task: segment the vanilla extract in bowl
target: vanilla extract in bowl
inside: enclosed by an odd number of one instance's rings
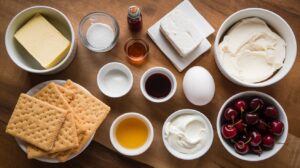
[[[148,94],[153,97],[156,98],[163,98],[168,96],[171,91],[172,84],[171,83],[170,78],[165,75],[161,73],[156,73],[151,75],[150,75],[146,81],[145,85],[145,89],[147,93]]]

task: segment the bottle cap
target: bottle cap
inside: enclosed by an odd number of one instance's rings
[[[134,5],[132,7],[131,5],[128,9],[128,17],[133,18],[131,19],[136,19],[137,18],[141,15],[141,11],[140,8]]]

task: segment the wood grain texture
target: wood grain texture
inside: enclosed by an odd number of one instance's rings
[[[239,160],[230,155],[222,146],[216,134],[211,148],[207,154],[201,158],[191,161],[182,161],[175,158],[167,152],[161,139],[161,130],[164,120],[174,111],[184,108],[192,108],[203,112],[210,120],[215,131],[215,122],[219,109],[226,99],[238,92],[249,90],[254,90],[236,85],[225,78],[218,69],[215,63],[213,49],[207,52],[195,61],[189,67],[197,65],[205,67],[213,75],[216,85],[216,92],[213,101],[205,106],[197,107],[189,103],[184,96],[182,88],[182,80],[185,72],[179,73],[171,63],[155,45],[147,35],[146,30],[159,19],[181,2],[180,0],[147,0],[133,1],[103,0],[57,1],[53,0],[45,1],[36,1],[0,0],[0,32],[1,36],[0,51],[0,119],[3,124],[8,121],[18,97],[21,92],[25,92],[33,86],[44,81],[54,79],[70,79],[83,85],[96,96],[111,106],[112,110],[108,117],[98,130],[94,138],[95,142],[85,152],[88,156],[81,160],[76,158],[71,162],[82,167],[90,167],[88,163],[100,164],[102,156],[111,156],[114,161],[109,164],[118,167],[123,166],[125,158],[111,152],[113,148],[109,140],[109,128],[114,119],[123,113],[132,111],[142,113],[150,119],[154,127],[155,135],[153,143],[148,151],[137,157],[130,158],[155,167],[262,167],[271,166],[275,168],[284,167],[300,167],[300,117],[299,113],[300,105],[300,61],[298,53],[295,64],[289,74],[279,82],[271,86],[255,90],[261,91],[271,95],[281,103],[287,114],[289,122],[289,131],[288,142],[278,154],[268,160],[256,163],[251,163]],[[105,11],[115,16],[119,23],[121,32],[119,40],[114,49],[106,53],[93,53],[89,51],[78,41],[78,47],[75,59],[67,69],[55,75],[45,76],[27,73],[16,66],[9,58],[5,49],[4,40],[4,33],[9,22],[20,10],[33,5],[47,5],[59,9],[69,17],[75,29],[77,36],[79,20],[88,13],[96,11]],[[190,0],[196,9],[206,18],[217,31],[224,20],[231,14],[241,9],[249,7],[259,7],[271,10],[283,17],[290,24],[298,40],[300,36],[300,1],[296,0],[230,0],[226,1],[218,0]],[[140,77],[147,69],[154,66],[162,66],[171,70],[176,76],[178,87],[175,95],[170,101],[160,104],[149,103],[143,96],[139,88]],[[121,98],[113,99],[105,97],[99,90],[96,83],[96,74],[103,65],[113,61],[122,62],[132,70],[134,78],[133,88],[129,94]],[[126,40],[131,37],[140,37],[146,39],[150,47],[149,59],[141,66],[133,66],[127,62],[123,48]],[[0,161],[11,161],[4,167],[31,167],[31,163],[37,161],[27,161],[21,150],[17,148],[11,137],[6,140],[0,141],[8,150],[0,150]],[[133,4],[139,5],[142,9],[144,25],[141,32],[134,34],[128,30],[126,19],[127,7]],[[107,149],[103,151],[94,146],[98,144],[104,145]],[[9,156],[18,156],[18,162],[13,162]],[[208,38],[213,44],[216,32]],[[1,135],[5,133],[1,131]]]

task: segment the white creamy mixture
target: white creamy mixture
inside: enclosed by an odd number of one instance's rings
[[[181,115],[172,120],[173,121],[168,122],[164,130],[164,134],[167,141],[172,148],[179,152],[186,154],[190,154],[195,153],[205,146],[206,143],[209,135],[208,129],[207,125],[205,121],[201,116],[189,114],[184,114],[186,115]]]
[[[126,74],[123,72],[119,70],[110,70],[105,76],[103,80],[104,87],[113,95],[117,95],[122,94],[126,92],[130,84],[130,82]]]
[[[223,64],[226,71],[238,79],[246,82],[255,83],[263,81],[267,79],[272,76],[274,72],[282,67],[286,54],[286,44],[284,40],[278,35],[272,31],[264,21],[258,18],[248,18],[240,21],[233,26],[224,37],[223,41],[220,43],[219,47],[221,51],[221,56],[222,58],[221,63]]]
[[[94,48],[101,49],[102,49],[106,48],[112,44],[114,37],[115,36],[113,30],[111,29],[109,25],[100,23],[94,23],[88,28],[86,36],[87,40],[91,46],[92,45]]]

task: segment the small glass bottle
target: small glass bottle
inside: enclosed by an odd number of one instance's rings
[[[129,27],[132,31],[136,31],[136,32],[140,30],[142,27],[142,16],[140,8],[134,5],[128,8],[128,14],[127,19]]]

